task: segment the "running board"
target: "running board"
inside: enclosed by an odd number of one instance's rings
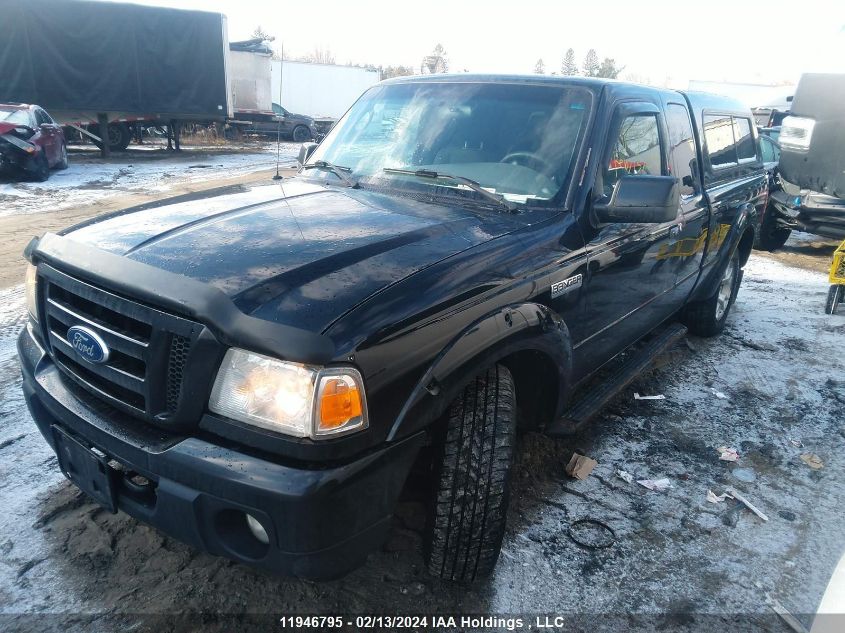
[[[648,368],[657,357],[686,335],[687,327],[677,323],[672,323],[649,340],[643,347],[629,355],[610,377],[592,387],[559,419],[546,426],[545,433],[551,436],[567,436],[581,431],[610,401],[627,387],[639,375]]]

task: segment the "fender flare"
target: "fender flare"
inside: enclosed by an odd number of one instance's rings
[[[485,368],[516,352],[535,351],[549,356],[557,368],[558,400],[555,413],[561,412],[570,384],[572,349],[569,329],[557,313],[542,304],[528,302],[503,306],[479,319],[461,332],[436,356],[410,393],[387,436],[387,441],[393,441],[426,427],[440,416],[468,382]]]

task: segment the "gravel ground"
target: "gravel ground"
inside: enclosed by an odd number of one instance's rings
[[[24,312],[21,286],[2,292],[0,304],[0,509],[0,630],[168,631],[180,629],[203,631],[276,630],[275,617],[293,613],[469,613],[520,614],[536,629],[536,614],[566,616],[568,630],[701,630],[705,629],[789,631],[765,603],[769,592],[808,627],[845,543],[842,509],[845,498],[845,317],[823,314],[827,278],[819,271],[830,248],[823,248],[799,267],[778,262],[781,257],[753,254],[725,334],[712,340],[692,338],[673,349],[611,405],[600,420],[579,436],[563,441],[532,434],[522,437],[503,552],[493,577],[467,588],[442,583],[426,575],[421,551],[422,507],[412,494],[399,506],[390,541],[360,569],[340,580],[319,584],[280,578],[195,551],[122,514],[110,515],[84,497],[60,475],[54,456],[33,425],[23,403],[13,341]],[[584,482],[566,478],[563,467],[577,448],[599,462]],[[770,517],[766,523],[730,498],[716,504],[706,501],[708,489],[719,495],[732,485]],[[618,477],[620,469],[639,479],[669,478],[672,488],[658,493]],[[718,446],[738,449],[738,463],[719,461]],[[824,467],[814,471],[800,457],[809,453],[819,456]],[[613,541],[603,550],[574,543],[571,534],[586,542]],[[665,400],[635,401],[634,392],[665,395]],[[577,531],[580,518],[598,521],[592,530]]]

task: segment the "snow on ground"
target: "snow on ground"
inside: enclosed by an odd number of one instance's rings
[[[116,154],[108,160],[103,160],[94,152],[78,149],[70,153],[70,167],[66,170],[52,171],[49,181],[41,183],[15,181],[10,175],[0,178],[0,216],[37,213],[84,205],[115,195],[128,193],[166,191],[175,185],[230,177],[250,172],[271,169],[276,165],[276,144],[264,143],[245,148],[207,147],[184,147],[180,154],[168,152],[158,146],[142,149],[133,146],[128,153]],[[281,166],[291,165],[295,161],[300,145],[292,143],[283,143],[279,150]]]
[[[841,520],[845,494],[845,315],[824,315],[826,280],[822,273],[789,267],[754,254],[748,264],[739,297],[724,334],[714,339],[693,338],[661,357],[656,370],[639,378],[586,432],[569,440],[551,440],[535,433],[524,436],[516,463],[511,508],[502,556],[493,577],[462,589],[427,576],[421,552],[421,504],[410,499],[400,505],[392,536],[383,551],[374,553],[365,567],[338,581],[316,584],[280,578],[195,551],[122,514],[110,515],[85,498],[59,475],[56,460],[25,411],[13,346],[14,333],[22,326],[23,301],[20,286],[0,295],[0,568],[0,630],[58,629],[70,622],[89,631],[172,629],[173,617],[156,621],[153,615],[178,613],[259,614],[255,630],[239,615],[223,624],[205,616],[202,631],[273,630],[276,616],[293,613],[479,613],[560,614],[569,618],[566,630],[731,630],[787,631],[764,601],[768,591],[809,626],[828,579],[845,548],[845,524]],[[583,517],[604,523],[615,532],[613,546],[595,550],[572,543],[568,530]],[[598,461],[598,466],[584,482],[566,478],[563,467],[577,447]],[[736,502],[707,503],[707,491],[722,492],[732,485],[770,517],[765,523]],[[662,494],[618,478],[620,468],[639,479],[668,477],[673,487]],[[717,446],[735,447],[741,456],[737,464],[718,460]],[[817,453],[825,466],[813,471],[799,458],[802,453]],[[666,395],[664,401],[633,401],[633,392]]]

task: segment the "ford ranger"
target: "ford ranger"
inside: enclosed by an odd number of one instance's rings
[[[121,510],[199,549],[278,572],[312,578],[332,578],[360,565],[387,535],[395,505],[411,470],[427,473],[429,500],[424,553],[432,575],[467,582],[493,570],[503,537],[513,458],[519,430],[538,427],[553,435],[577,432],[658,353],[688,331],[707,337],[721,332],[738,291],[768,187],[750,110],[725,98],[602,80],[544,77],[440,75],[384,81],[365,92],[319,145],[303,145],[299,175],[274,184],[167,201],[105,215],[29,243],[26,285],[29,320],[17,343],[31,415],[70,481],[111,511]]]

